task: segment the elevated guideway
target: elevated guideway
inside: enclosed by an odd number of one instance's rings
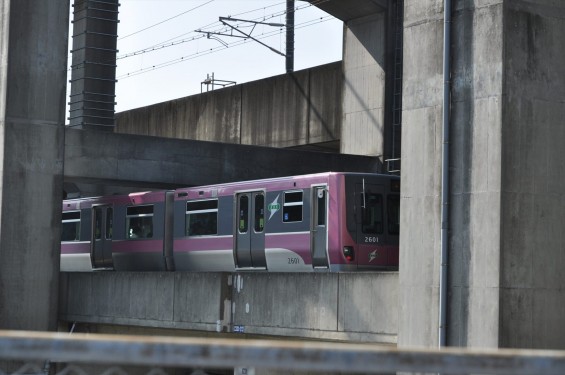
[[[95,273],[60,273],[60,292],[59,321],[64,322],[89,325],[94,332],[105,332],[103,326],[112,325],[114,333],[144,332],[145,328],[174,329],[185,335],[258,335],[390,344],[396,344],[398,328],[398,272],[392,272],[283,274],[279,273],[228,273],[148,272],[144,273],[116,272],[99,272]]]

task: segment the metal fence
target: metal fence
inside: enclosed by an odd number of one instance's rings
[[[0,331],[0,374],[32,374],[93,375],[88,369],[94,366],[106,366],[103,375],[130,375],[127,366],[144,367],[144,374],[155,375],[179,373],[178,369],[225,369],[242,373],[298,372],[341,373],[389,373],[496,374],[565,374],[565,351],[512,350],[508,349],[476,350],[460,348],[449,348],[442,350],[412,349],[400,349],[389,346],[321,342],[169,337],[74,334],[21,331]],[[205,374],[204,370],[181,372]],[[6,364],[21,363],[17,369]]]

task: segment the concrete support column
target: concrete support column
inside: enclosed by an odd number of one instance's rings
[[[69,1],[0,0],[0,159],[1,174],[0,187],[0,329],[55,330],[57,326],[60,219],[63,182],[64,124]]]
[[[565,2],[548,0],[504,0],[504,50],[501,149],[502,171],[500,281],[500,346],[530,348],[565,349],[565,239],[563,227],[565,215],[565,78]]]
[[[372,15],[348,21],[344,30],[344,42],[343,65],[344,75],[342,128],[341,135],[341,153],[374,156],[379,157],[383,161],[385,93],[385,34],[387,21],[387,12],[380,12]]]
[[[554,1],[514,0],[493,0],[478,2],[458,0],[453,2],[451,101],[450,221],[447,345],[477,347],[565,348],[565,294],[562,290],[565,280],[562,270],[565,266],[564,240],[560,226],[565,216],[565,167],[562,141],[565,137],[565,66],[565,46],[561,40],[565,30],[565,5]],[[400,289],[399,346],[437,346],[439,292],[441,149],[443,0],[405,0],[402,162]]]

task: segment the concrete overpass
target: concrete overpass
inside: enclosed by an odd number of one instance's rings
[[[156,188],[193,186],[236,181],[329,171],[378,172],[382,171],[382,165],[377,158],[358,155],[345,155],[244,145],[156,137],[126,134],[118,134],[100,131],[85,131],[65,128],[65,181],[98,185],[114,185]]]
[[[497,0],[481,3],[461,2],[453,9],[451,99],[452,135],[449,175],[454,186],[450,194],[452,219],[449,223],[448,345],[563,349],[565,345],[562,238],[559,225],[565,215],[563,200],[564,173],[562,138],[565,95],[565,49],[560,39],[565,29],[565,7],[553,1]],[[1,278],[0,323],[1,328],[54,329],[59,315],[52,301],[58,300],[59,284],[57,249],[64,159],[64,108],[66,37],[68,4],[3,0],[0,9],[2,19],[0,75],[1,80],[2,162],[2,212],[0,224],[0,272]],[[438,337],[439,271],[442,265],[438,253],[441,227],[440,202],[441,130],[444,79],[441,74],[443,22],[443,7],[435,0],[404,2],[402,105],[402,153],[401,254],[398,288],[398,346],[436,346]],[[380,12],[346,21],[343,75],[341,152],[355,149],[363,155],[385,155],[381,142],[377,148],[357,146],[360,141],[381,135],[387,112],[385,102],[384,28],[387,20]],[[258,331],[269,324],[245,321],[255,300],[249,295],[241,302],[250,309],[219,326],[244,325]],[[337,326],[314,325],[301,328],[340,333],[340,300],[329,308],[337,312]],[[68,275],[70,288],[78,288],[73,279],[90,278],[110,289],[108,281],[98,282],[93,275]],[[257,275],[251,282],[252,288],[265,278],[279,276]],[[183,281],[187,275],[165,275],[163,279]],[[68,308],[68,321],[80,314]],[[340,285],[341,280],[327,280],[327,286]],[[82,296],[80,289],[68,296]],[[142,314],[124,310],[136,318]],[[96,319],[97,311],[85,311]]]

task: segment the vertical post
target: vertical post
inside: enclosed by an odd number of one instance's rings
[[[295,5],[295,0],[287,0],[286,23],[286,72],[291,74],[294,70],[294,27],[295,19],[294,21],[295,11],[294,7]]]
[[[69,1],[40,1],[0,0],[0,136],[0,162],[2,175],[0,181],[0,329],[56,331],[57,325],[61,216],[61,204],[63,191],[64,129]]]
[[[443,90],[442,153],[441,182],[441,201],[442,205],[441,216],[441,232],[440,236],[441,240],[440,265],[441,266],[439,282],[439,330],[438,335],[440,348],[447,346],[447,288],[448,267],[449,213],[450,185],[449,184],[449,166],[450,126],[451,92],[450,88],[451,82],[451,66],[450,62],[451,54],[451,41],[450,37],[451,29],[451,0],[444,0],[443,69],[443,77],[444,83]]]

